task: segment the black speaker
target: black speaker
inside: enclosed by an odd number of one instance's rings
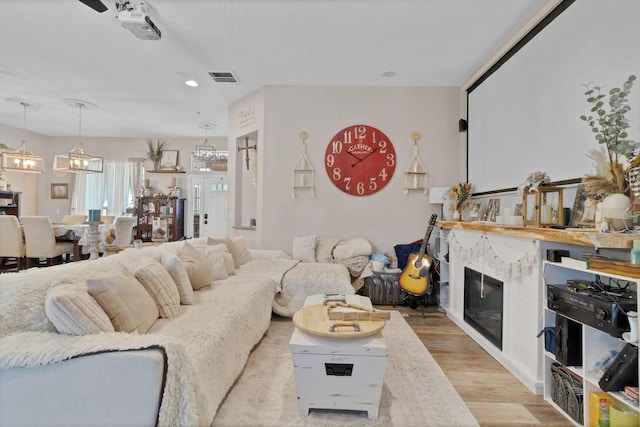
[[[638,348],[631,344],[627,343],[613,361],[599,381],[600,388],[604,391],[620,391],[624,390],[625,386],[638,386]]]
[[[564,257],[568,257],[570,256],[570,252],[566,250],[550,249],[548,250],[547,251],[547,260],[551,262],[562,262],[561,258]]]
[[[566,366],[582,366],[582,326],[581,324],[561,315],[557,314],[556,317],[555,340],[555,355],[558,362]]]

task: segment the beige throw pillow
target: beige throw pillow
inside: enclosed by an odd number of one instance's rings
[[[155,302],[142,285],[132,276],[128,276],[118,273],[113,273],[107,276],[97,278],[87,279],[87,285],[90,294],[98,303],[108,316],[116,331],[146,333],[160,316]]]
[[[224,257],[225,267],[228,275],[234,275],[236,271],[235,266],[232,255],[228,252],[223,254]]]
[[[241,264],[239,258],[237,249],[235,244],[231,240],[230,238],[226,237],[222,238],[218,238],[209,236],[207,240],[209,246],[210,245],[225,244],[229,252],[232,254],[235,268],[239,268]]]
[[[159,312],[160,317],[170,319],[177,315],[180,302],[180,296],[176,285],[168,271],[163,267],[161,263],[150,258],[147,258],[140,263],[134,272],[135,277],[145,288],[155,302]]]
[[[316,252],[315,254],[317,263],[332,263],[334,259],[332,254],[334,248],[340,239],[336,237],[330,237],[318,236],[316,240]]]
[[[102,332],[113,332],[114,328],[108,316],[97,302],[89,293],[85,283],[74,283],[61,278],[52,284],[45,297],[45,313],[60,334],[78,335],[95,334]]]
[[[163,251],[161,255],[161,263],[171,276],[177,287],[180,298],[180,303],[186,305],[193,304],[195,300],[192,286],[185,268],[182,263],[176,255],[167,251]]]
[[[239,264],[242,265],[246,263],[252,259],[248,248],[245,236],[235,236],[230,239],[236,250]]]
[[[182,250],[178,253],[178,257],[183,264],[187,273],[193,289],[198,290],[210,286],[212,281],[212,269],[207,259],[194,248],[189,242],[185,241]]]

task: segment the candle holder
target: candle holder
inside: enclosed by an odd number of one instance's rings
[[[539,186],[536,191],[525,190],[523,193],[523,204],[522,208],[523,220],[523,225],[539,227],[562,226],[563,222],[563,188]]]

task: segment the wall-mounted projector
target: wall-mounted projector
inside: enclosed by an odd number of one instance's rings
[[[161,32],[151,20],[147,14],[143,11],[135,10],[123,10],[118,13],[117,20],[121,23],[123,27],[127,29],[138,38],[146,40],[159,40],[161,37]]]

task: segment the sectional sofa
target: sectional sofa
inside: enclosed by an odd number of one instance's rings
[[[138,249],[130,249],[100,259],[0,275],[0,426],[210,426],[223,399],[244,367],[251,351],[268,329],[276,294],[284,301],[282,279],[298,269],[305,269],[300,278],[321,277],[320,287],[304,290],[308,292],[353,293],[346,267],[322,263],[310,268],[281,251],[247,249],[243,240],[201,238]]]

